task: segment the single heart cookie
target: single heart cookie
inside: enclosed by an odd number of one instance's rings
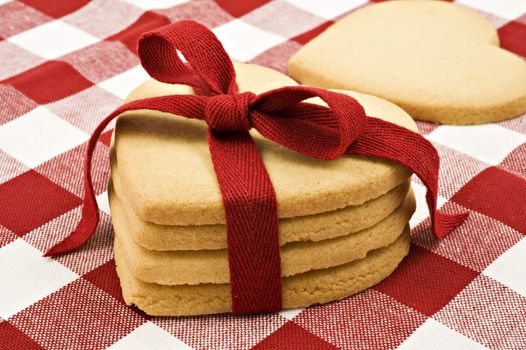
[[[500,48],[496,30],[485,18],[473,11],[461,6],[440,1],[391,1],[365,7],[353,12],[332,26],[297,52],[289,62],[289,72],[292,77],[304,84],[330,88],[337,88],[360,91],[387,99],[400,106],[416,119],[452,124],[473,124],[493,122],[508,119],[526,111],[526,64],[520,57]]]

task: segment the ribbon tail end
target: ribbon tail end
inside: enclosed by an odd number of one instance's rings
[[[61,241],[56,244],[48,250],[42,255],[45,257],[50,257],[59,255],[70,252],[78,248],[84,244],[91,237],[97,226],[98,222],[98,215],[94,216],[96,217],[90,216],[83,217],[83,218],[75,229],[71,234],[66,237]]]
[[[71,251],[78,247],[72,244],[70,239],[69,241],[68,237],[69,238],[68,236],[67,238],[61,241],[52,247],[43,254],[43,257],[51,257],[60,255]]]
[[[463,224],[469,215],[469,213],[454,214],[450,215],[451,214],[445,214],[437,212],[434,228],[434,233],[436,238],[440,239],[446,236],[458,227]]]

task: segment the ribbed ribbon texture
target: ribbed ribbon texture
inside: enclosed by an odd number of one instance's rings
[[[221,192],[225,213],[233,313],[240,314],[277,311],[282,308],[279,232],[276,195],[264,164],[248,131],[253,127],[263,136],[294,151],[315,159],[330,160],[346,155],[362,155],[382,158],[401,163],[419,176],[427,188],[427,200],[435,237],[441,238],[462,223],[467,214],[447,215],[436,211],[439,163],[439,157],[433,146],[419,134],[380,119],[366,116],[363,107],[350,96],[321,89],[301,86],[283,87],[257,95],[250,92],[239,93],[233,65],[220,42],[210,30],[194,21],[182,21],[142,35],[139,41],[139,54],[142,66],[156,80],[172,84],[185,84],[192,87],[197,95],[171,95],[134,101],[121,106],[102,121],[92,134],[86,151],[83,176],[84,184],[84,195],[81,221],[71,234],[48,251],[45,256],[52,256],[75,250],[90,238],[98,225],[99,213],[90,175],[92,156],[97,140],[109,122],[125,111],[145,109],[170,113],[174,118],[183,117],[204,120],[208,125],[208,141],[211,157]],[[320,97],[328,106],[322,106],[303,102],[310,97]],[[185,64],[178,55],[178,50],[189,62]]]

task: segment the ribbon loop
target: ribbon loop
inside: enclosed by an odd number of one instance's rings
[[[254,113],[252,120],[254,127],[265,137],[299,153],[318,159],[329,160],[342,156],[355,139],[365,131],[366,125],[366,115],[362,106],[351,96],[331,91],[305,86],[289,86],[269,91],[259,95],[254,103],[253,109],[260,113]],[[314,97],[318,97],[328,105],[325,106],[309,103],[301,101]],[[275,118],[268,118],[267,115],[273,115]]]
[[[172,84],[182,84],[192,86],[200,95],[229,94],[237,92],[235,73],[231,60],[216,36],[204,26],[194,21],[181,21],[176,23],[145,34],[139,39],[138,52],[142,65],[151,77],[159,81]],[[188,62],[186,65],[177,54],[179,50]]]
[[[216,132],[247,131],[251,128],[250,114],[249,109],[256,96],[253,92],[246,92],[245,93],[228,95],[216,95],[210,97],[205,107],[204,117],[211,129]]]

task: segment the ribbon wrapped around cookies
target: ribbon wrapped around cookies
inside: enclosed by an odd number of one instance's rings
[[[182,21],[142,35],[139,44],[139,54],[142,66],[156,80],[171,84],[183,84],[192,87],[197,95],[172,95],[148,98],[131,102],[119,107],[99,124],[89,140],[84,163],[84,195],[81,221],[71,234],[48,251],[46,257],[73,251],[88,240],[98,226],[99,214],[91,179],[91,159],[97,140],[110,121],[126,111],[145,109],[169,113],[174,116],[205,120],[208,125],[208,141],[210,153],[223,201],[227,231],[227,247],[232,299],[232,312],[247,313],[276,311],[282,308],[279,233],[276,195],[264,164],[249,133],[253,127],[264,137],[298,153],[321,160],[330,160],[347,155],[360,155],[383,158],[403,165],[418,175],[427,188],[427,202],[431,216],[432,230],[437,238],[441,238],[463,222],[467,214],[447,215],[436,210],[439,163],[439,157],[432,144],[420,135],[400,126],[366,115],[361,105],[350,96],[322,89],[303,86],[292,86],[275,89],[258,95],[251,92],[239,93],[233,65],[218,39],[205,27],[193,21]],[[327,106],[303,102],[312,97],[320,97]],[[179,50],[189,63],[184,63],[178,56]]]

